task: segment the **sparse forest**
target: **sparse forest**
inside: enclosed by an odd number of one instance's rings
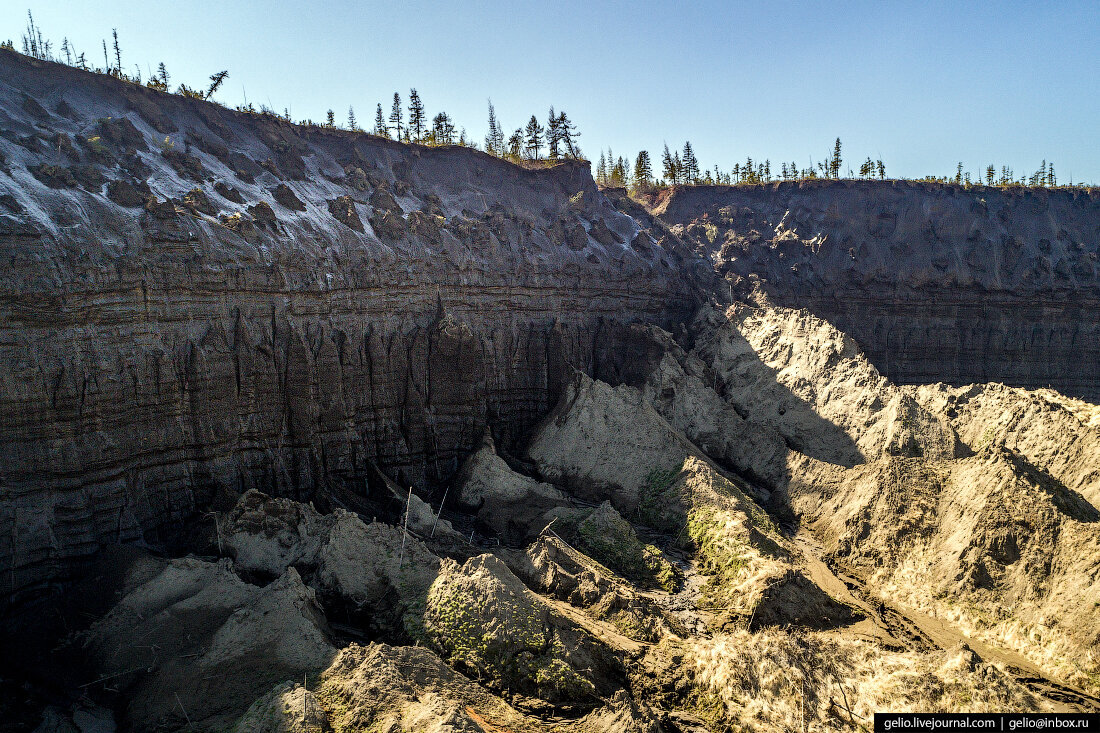
[[[335,112],[330,108],[321,124],[309,119],[293,120],[288,107],[281,114],[264,104],[257,108],[250,102],[235,106],[238,112],[277,117],[301,126],[348,130],[411,144],[434,146],[456,145],[473,148],[527,166],[551,165],[563,159],[586,160],[578,144],[580,133],[565,111],[551,107],[544,123],[533,113],[524,125],[506,134],[491,99],[488,104],[488,130],[481,145],[444,110],[431,117],[416,88],[412,88],[406,106],[399,91],[394,93],[388,117],[381,102],[377,103],[373,126],[368,130],[359,126],[353,106],[349,106],[345,124],[338,123]],[[868,157],[855,168],[845,165],[840,137],[820,160],[809,159],[802,167],[797,161],[779,161],[777,169],[769,159],[755,160],[750,156],[724,170],[720,166],[702,167],[689,140],[673,151],[664,143],[659,169],[655,169],[649,151],[643,150],[632,157],[615,155],[610,148],[601,151],[595,165],[595,179],[600,186],[626,188],[633,193],[644,193],[670,186],[764,184],[780,181],[835,180],[888,180],[885,161]],[[64,64],[164,92],[219,103],[214,97],[230,74],[225,69],[210,75],[207,85],[194,87],[180,82],[173,91],[170,75],[163,61],[143,79],[140,65],[134,64],[132,74],[126,72],[117,29],[112,29],[112,43],[102,42],[104,66],[98,66],[65,37],[58,48],[45,36],[28,9],[28,23],[21,37],[21,53],[32,58]],[[1034,173],[1016,173],[1011,166],[990,164],[972,173],[959,161],[953,176],[928,175],[914,180],[971,187],[1086,187],[1092,184],[1059,181],[1053,163],[1044,159]],[[0,48],[15,52],[15,43],[8,39]]]

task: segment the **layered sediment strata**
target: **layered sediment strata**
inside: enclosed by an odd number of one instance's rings
[[[5,265],[0,278],[0,571],[14,599],[70,572],[72,563],[107,542],[162,542],[165,529],[206,507],[253,489],[325,503],[330,497],[368,495],[371,464],[423,491],[451,475],[489,426],[504,446],[513,443],[553,405],[563,373],[590,368],[594,347],[634,320],[672,324],[688,317],[698,298],[691,268],[700,264],[654,242],[643,252],[629,246],[641,229],[600,195],[584,163],[569,162],[533,172],[466,148],[408,146],[364,134],[295,126],[275,116],[246,113],[0,52],[0,247]]]
[[[777,304],[808,309],[826,319],[860,343],[874,364],[892,381],[913,383],[946,382],[961,384],[997,381],[1028,388],[1052,387],[1068,395],[1093,400],[1100,399],[1100,276],[1100,191],[1093,189],[1006,189],[895,181],[817,181],[736,187],[713,186],[677,187],[655,199],[652,213],[674,231],[684,233],[728,277],[733,294],[754,292]]]

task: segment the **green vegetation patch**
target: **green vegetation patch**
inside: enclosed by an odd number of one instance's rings
[[[640,494],[640,500],[635,515],[639,522],[655,529],[671,533],[680,533],[684,528],[684,510],[680,493],[677,486],[677,480],[681,473],[681,468],[660,469],[655,467],[647,475]]]
[[[679,588],[682,578],[676,567],[666,560],[658,548],[641,542],[632,525],[614,510],[609,503],[605,503],[581,519],[564,515],[558,517],[563,522],[559,530],[566,535],[566,539],[591,558],[623,577],[647,587],[657,587],[673,593]]]
[[[429,591],[423,622],[424,634],[450,663],[465,667],[481,680],[488,676],[490,682],[504,689],[534,694],[551,702],[583,699],[595,693],[593,683],[579,674],[563,660],[567,650],[544,618],[540,608],[525,597],[503,586],[485,589],[485,593],[474,593],[468,584],[441,579]]]

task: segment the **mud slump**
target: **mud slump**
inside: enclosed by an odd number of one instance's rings
[[[191,556],[163,560],[135,550],[117,561],[103,607],[57,654],[80,661],[69,688],[40,713],[63,723],[94,711],[132,730],[457,730],[716,731],[740,728],[781,731],[806,723],[823,729],[848,731],[877,710],[1089,710],[1097,706],[1096,564],[1100,561],[1100,513],[1092,502],[1099,478],[1087,468],[1098,438],[1094,407],[1062,397],[999,386],[899,388],[880,376],[850,339],[805,311],[743,306],[701,310],[680,342],[655,327],[636,328],[632,337],[651,357],[635,361],[615,386],[576,371],[518,456],[503,454],[487,436],[455,475],[444,512],[406,494],[400,512],[369,516],[251,492],[201,526]],[[401,487],[380,475],[381,483],[397,502]],[[755,455],[745,455],[741,436],[754,435]],[[1023,414],[1033,430],[1016,430]]]

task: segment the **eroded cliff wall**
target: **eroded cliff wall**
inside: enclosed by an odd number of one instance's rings
[[[293,126],[273,116],[237,112],[0,51],[0,521],[0,570],[7,602],[42,591],[106,542],[162,542],[166,528],[248,488],[305,499],[365,493],[370,462],[422,492],[449,475],[489,425],[505,446],[519,438],[554,404],[561,376],[572,367],[590,370],[595,347],[632,321],[672,324],[689,317],[698,299],[693,259],[654,243],[597,191],[586,165],[566,163],[551,170],[529,171],[472,150],[401,145],[367,135]]]
[[[1100,282],[1097,263],[1100,244],[1100,190],[999,189],[897,181],[821,181],[760,186],[676,188],[655,201],[654,213],[675,231],[684,232],[730,281],[734,294],[756,292],[779,304],[810,309],[856,339],[881,371],[895,381],[922,383],[944,381],[959,384],[995,381],[1031,388],[1052,386],[1066,394],[1100,401]]]

